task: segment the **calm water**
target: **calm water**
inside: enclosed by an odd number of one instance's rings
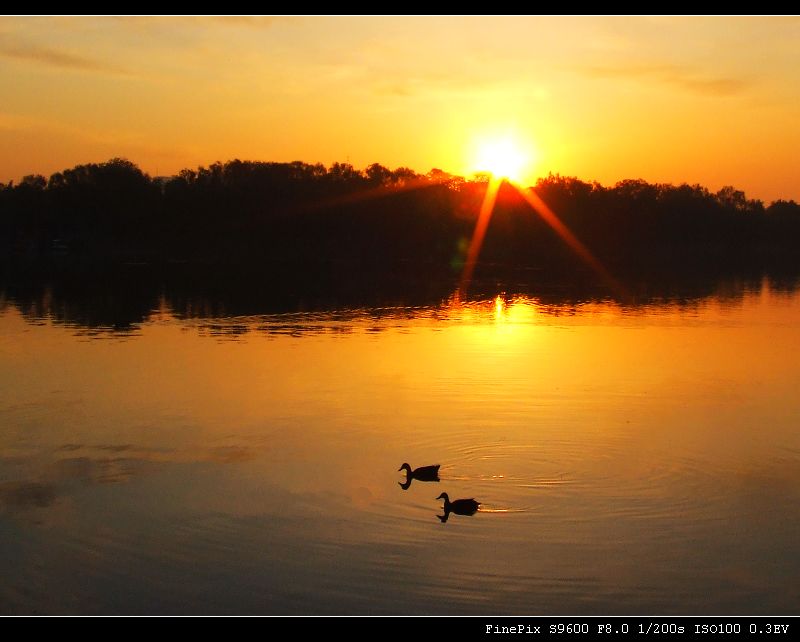
[[[738,296],[626,307],[603,301],[559,305],[507,294],[475,303],[244,317],[175,316],[166,303],[123,333],[60,322],[45,303],[39,314],[21,313],[13,300],[5,301],[0,321],[0,613],[528,614],[754,613],[797,614],[800,597],[800,296],[762,288]],[[441,483],[415,482],[404,492],[398,467],[407,460],[412,466],[441,463]],[[454,498],[474,497],[482,503],[480,512],[440,522],[442,491]]]

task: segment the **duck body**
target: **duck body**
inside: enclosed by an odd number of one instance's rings
[[[464,515],[471,516],[478,510],[480,503],[473,498],[465,499],[458,499],[451,502],[448,497],[447,493],[442,493],[436,499],[444,499],[444,504],[443,509],[446,515],[452,512],[459,515]]]
[[[406,470],[408,478],[412,478],[421,481],[439,481],[438,473],[439,474],[440,465],[423,466],[412,470],[408,463],[404,463],[400,468],[399,471]]]
[[[424,482],[439,482],[439,471],[440,465],[433,465],[420,467],[412,470],[408,463],[404,463],[398,470],[399,471],[406,470],[406,483],[400,483],[400,486],[406,489],[410,486],[412,480],[416,479],[416,480]]]

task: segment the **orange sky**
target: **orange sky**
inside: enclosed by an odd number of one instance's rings
[[[426,172],[434,166],[459,174],[473,173],[479,143],[497,137],[517,139],[535,161],[527,172],[527,180],[550,171],[611,184],[623,178],[704,184],[714,190],[729,183],[765,200],[800,196],[800,18],[493,18],[471,17],[125,18],[0,18],[0,182],[36,172],[46,174],[80,163],[127,157],[155,176],[230,158],[326,163],[348,160],[359,168],[374,162]]]

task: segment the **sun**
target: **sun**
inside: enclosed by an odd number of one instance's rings
[[[531,154],[522,148],[514,137],[488,139],[478,144],[475,162],[475,168],[480,172],[487,172],[497,179],[504,179],[514,182],[520,182],[531,160]]]

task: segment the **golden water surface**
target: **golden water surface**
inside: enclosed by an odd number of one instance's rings
[[[548,306],[533,298],[504,295],[466,304],[451,300],[433,307],[368,309],[231,318],[177,317],[165,302],[131,332],[97,331],[23,314],[8,300],[0,319],[0,613],[516,614],[797,613],[800,602],[800,358],[800,297],[764,288],[741,296],[633,306],[601,301]],[[400,464],[441,464],[439,483],[415,481],[403,491]],[[440,492],[482,503],[473,516],[453,514],[442,524]]]

